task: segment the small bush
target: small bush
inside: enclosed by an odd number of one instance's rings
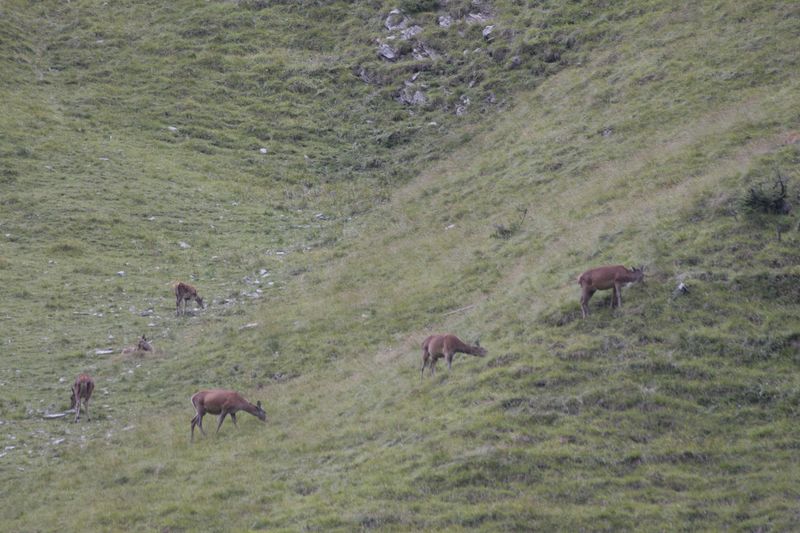
[[[67,239],[51,246],[49,250],[51,254],[60,254],[70,256],[78,256],[82,254],[84,250],[82,245],[79,241],[72,239]]]
[[[780,172],[776,172],[776,176],[775,181],[771,184],[762,183],[750,188],[748,192],[742,201],[742,205],[745,210],[752,212],[756,212],[776,214],[788,214],[791,210],[791,206],[787,199],[787,186],[786,179],[781,176]]]
[[[507,228],[504,224],[494,224],[495,230],[492,235],[493,238],[504,239],[508,239],[519,231],[526,216],[528,211],[527,207],[519,206],[517,210],[519,214],[519,219],[509,224]]]
[[[400,2],[400,7],[401,11],[411,14],[430,11],[434,11],[440,8],[440,4],[438,0],[404,0]]]

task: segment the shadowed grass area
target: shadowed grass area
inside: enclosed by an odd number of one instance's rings
[[[786,177],[788,201],[797,206],[800,116],[796,50],[800,11],[790,2],[706,2],[676,5],[645,2],[497,2],[264,2],[109,5],[98,2],[12,2],[0,8],[0,161],[0,274],[4,285],[0,415],[1,519],[9,530],[486,530],[791,530],[797,521],[796,417],[799,404],[798,214],[759,213],[743,208],[749,189]],[[266,425],[245,414],[189,441],[190,394],[208,387],[235,388],[267,409]],[[623,289],[623,307],[609,310],[609,292],[595,294],[588,319],[580,319],[578,275],[589,267],[621,263],[646,266],[646,282]],[[430,333],[448,331],[487,347],[487,357],[457,356],[451,370],[420,378],[421,342]],[[42,418],[66,410],[71,380],[83,370],[97,379],[90,422]],[[176,318],[170,284],[178,279],[195,283],[208,306]],[[385,27],[394,6],[423,30],[409,41]],[[145,332],[156,352],[135,358],[119,353]],[[405,87],[427,95],[423,106],[400,102]],[[378,42],[396,47],[401,58],[388,62],[377,55]]]

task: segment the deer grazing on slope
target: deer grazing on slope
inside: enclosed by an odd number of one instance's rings
[[[624,284],[641,281],[644,275],[643,271],[643,267],[628,269],[620,264],[615,266],[605,266],[592,269],[586,271],[578,278],[578,282],[582,290],[580,301],[583,319],[587,317],[589,313],[588,303],[594,293],[598,290],[603,290],[612,289],[611,307],[613,308],[615,304],[621,308],[621,289]]]
[[[70,408],[74,408],[76,414],[74,422],[78,423],[81,407],[81,400],[83,400],[84,409],[86,413],[87,420],[90,420],[88,405],[90,399],[95,386],[94,381],[91,376],[82,373],[78,375],[72,387]]]
[[[122,355],[141,354],[145,352],[152,352],[153,348],[149,341],[147,340],[145,335],[141,335],[136,346],[129,346],[125,347],[122,351]]]
[[[435,366],[438,359],[444,357],[450,370],[454,355],[457,353],[469,354],[477,356],[484,356],[488,353],[478,342],[473,346],[466,344],[453,334],[447,334],[443,335],[432,335],[426,338],[422,344],[422,359],[421,378],[424,377],[425,366],[429,366],[431,376],[435,375]]]
[[[186,314],[186,303],[192,300],[196,301],[200,308],[204,308],[203,298],[198,295],[196,288],[189,284],[182,282],[178,282],[174,287],[174,291],[176,298],[176,315],[181,315],[181,304],[183,301],[183,314]]]
[[[197,391],[191,398],[191,402],[197,412],[191,421],[191,438],[193,442],[194,427],[199,427],[202,433],[206,435],[202,425],[203,418],[206,413],[218,415],[218,424],[215,434],[218,432],[226,416],[229,414],[235,426],[237,422],[236,413],[242,411],[248,412],[262,421],[266,422],[266,414],[259,400],[255,406],[246,400],[237,391],[217,389]]]

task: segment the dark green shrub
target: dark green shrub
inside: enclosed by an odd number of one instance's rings
[[[742,204],[746,211],[776,214],[788,214],[791,210],[791,206],[787,199],[787,186],[786,179],[777,171],[775,181],[771,184],[762,183],[750,188],[748,192],[742,200]]]
[[[421,12],[425,12],[434,11],[440,8],[440,2],[437,0],[402,0],[399,5],[399,8],[404,12],[410,14]]]

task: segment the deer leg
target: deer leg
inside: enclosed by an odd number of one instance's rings
[[[621,308],[621,288],[622,288],[621,284],[617,283],[614,287],[617,301],[617,307]]]
[[[451,370],[452,361],[455,354],[456,353],[451,353],[446,355],[446,360],[448,367],[448,371]]]
[[[204,431],[201,424],[202,420],[202,416],[201,418],[199,414],[197,414],[192,418],[191,423],[191,440],[193,441],[194,430],[196,426],[200,427],[201,433],[202,431],[204,435]]]
[[[580,300],[583,319],[587,317],[589,313],[588,303],[595,291],[591,289],[586,288],[582,288],[581,300]]]
[[[428,359],[429,359],[427,352],[423,352],[422,364],[421,371],[421,380],[423,379],[424,375],[424,371],[428,363]]]
[[[234,426],[237,426],[237,422],[236,413],[231,413],[230,416],[233,422]]]
[[[192,427],[191,425],[192,433],[192,440],[193,438],[194,428],[195,426],[199,427],[203,435],[205,435],[205,432],[202,423],[205,412],[196,409],[196,414],[192,421]]]
[[[91,421],[88,404],[89,402],[89,398],[86,398],[84,401],[84,408],[86,416],[87,421]]]
[[[218,425],[215,434],[218,433],[219,430],[223,422],[225,417],[228,414],[223,411],[219,416],[218,419]]]
[[[76,395],[77,399],[75,404],[75,408],[76,414],[74,421],[76,423],[79,421],[80,411],[81,402],[80,397]]]

